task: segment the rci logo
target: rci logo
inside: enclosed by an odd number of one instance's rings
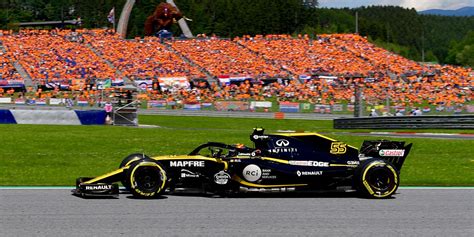
[[[262,172],[259,166],[252,164],[251,165],[247,165],[243,170],[243,177],[248,181],[253,182],[259,180],[261,177]]]
[[[290,143],[288,140],[284,139],[280,139],[275,142],[277,146],[282,147],[287,147]]]

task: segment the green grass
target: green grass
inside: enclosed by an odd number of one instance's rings
[[[178,154],[186,154],[199,144],[209,141],[219,141],[227,143],[244,143],[250,145],[249,136],[253,128],[258,126],[265,127],[269,132],[280,130],[313,131],[327,133],[332,137],[358,147],[364,139],[374,139],[376,138],[336,134],[330,134],[347,130],[336,130],[332,128],[332,121],[281,120],[267,119],[219,118],[196,117],[149,116],[140,116],[140,123],[161,126],[157,128],[146,128],[99,126],[24,125],[0,125],[0,186],[33,185],[53,186],[58,185],[74,185],[75,179],[80,176],[96,176],[115,169],[123,158],[131,153],[142,152],[151,155]],[[413,138],[409,139],[397,138],[415,144],[404,166],[401,175],[402,185],[463,186],[474,186],[474,162],[473,153],[474,141]],[[461,132],[474,133],[472,130],[434,130],[417,130],[417,132]],[[368,130],[349,130],[352,131],[370,131]]]

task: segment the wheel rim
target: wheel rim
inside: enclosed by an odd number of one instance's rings
[[[156,191],[156,190],[161,182],[160,170],[155,167],[148,166],[146,167],[142,167],[138,168],[135,172],[135,187],[143,191],[150,192]]]
[[[383,192],[387,190],[392,186],[391,181],[392,180],[389,173],[384,169],[382,168],[376,168],[368,175],[367,180],[370,185],[374,190],[374,191]]]

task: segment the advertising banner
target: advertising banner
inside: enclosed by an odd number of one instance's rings
[[[272,106],[272,102],[268,101],[251,101],[250,104],[250,109],[263,108],[271,108]]]
[[[15,100],[15,104],[21,105],[19,104],[25,104],[25,100],[23,99],[18,98],[18,99]]]
[[[293,112],[299,112],[299,103],[291,102],[280,102],[279,107],[280,105],[280,112],[292,113]]]
[[[310,111],[311,109],[311,104],[309,103],[301,103],[300,106],[301,111]]]
[[[314,112],[317,113],[331,113],[331,107],[330,105],[316,104],[315,103]]]
[[[184,104],[184,109],[187,110],[200,110],[201,108],[201,104],[197,103],[195,104]]]
[[[46,105],[46,100],[44,99],[36,99],[36,105]]]
[[[355,105],[351,104],[348,104],[347,106],[347,110],[351,112],[353,112],[354,111]]]
[[[162,90],[181,89],[188,89],[190,88],[190,84],[187,78],[188,77],[160,77],[158,80],[161,88]]]
[[[466,111],[469,113],[474,113],[474,105],[466,105]]]
[[[153,108],[162,108],[166,107],[167,103],[165,100],[152,100],[148,101],[148,107]]]
[[[49,104],[52,105],[63,105],[65,102],[66,101],[62,98],[50,98],[49,100]]]
[[[214,105],[213,104],[209,102],[206,102],[201,104],[202,108],[210,108]]]
[[[88,101],[86,100],[78,100],[77,103],[78,106],[87,106],[88,105]]]
[[[332,105],[332,111],[338,112],[342,112],[343,110],[343,105],[341,104],[336,104]]]
[[[4,104],[8,104],[12,103],[12,98],[8,97],[0,97],[0,103]]]
[[[214,103],[214,105],[218,111],[244,111],[249,110],[250,103],[249,102],[237,101],[218,101]]]

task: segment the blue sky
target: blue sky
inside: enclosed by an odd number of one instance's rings
[[[337,8],[348,7],[352,8],[355,7],[373,5],[394,5],[401,6],[407,8],[414,8],[419,11],[430,9],[438,9],[453,10],[468,6],[474,6],[474,0],[319,0],[319,7],[333,7]]]

